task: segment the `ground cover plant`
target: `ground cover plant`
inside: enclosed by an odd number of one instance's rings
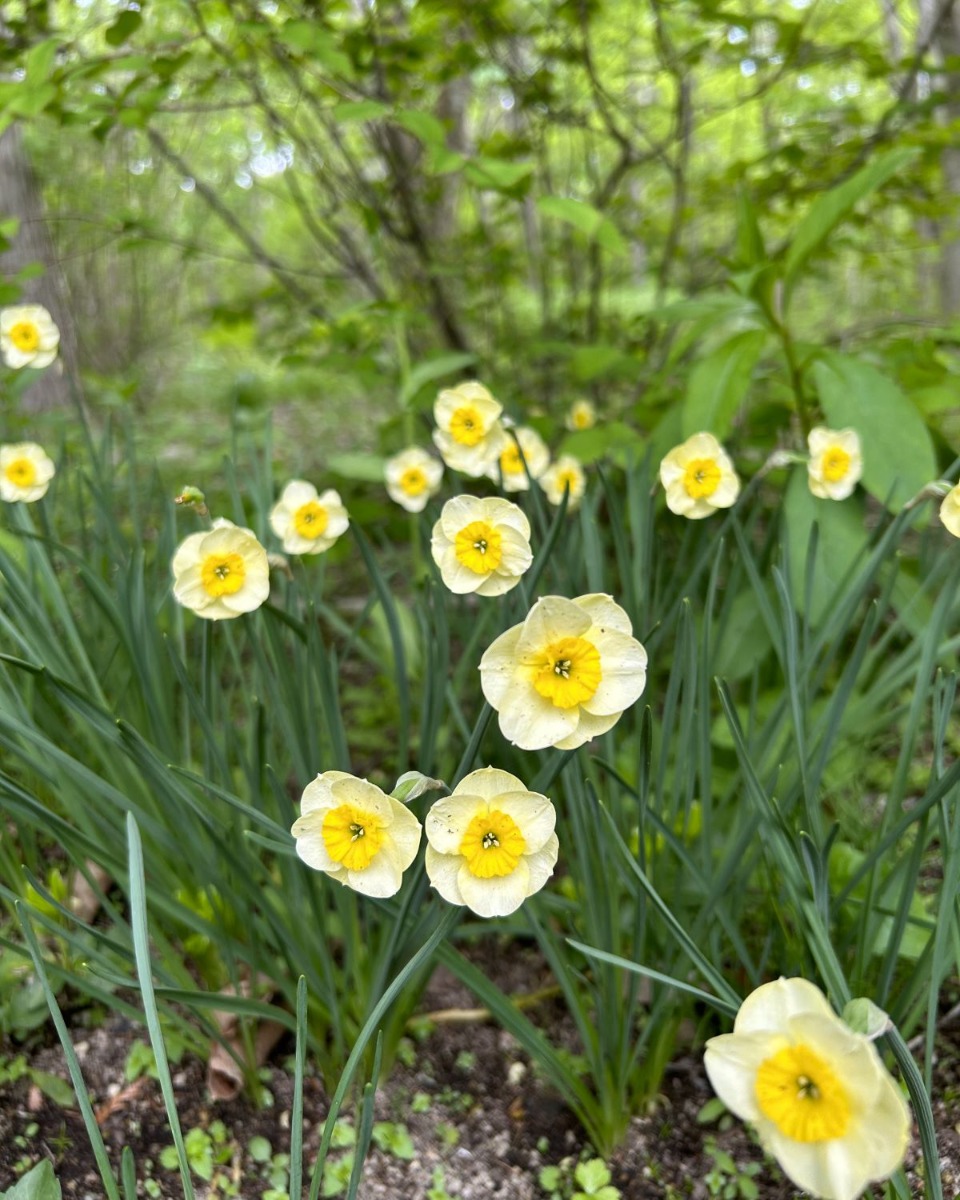
[[[40,146],[53,128],[80,129],[134,167],[121,228],[127,253],[162,278],[169,265],[143,253],[153,239],[206,255],[206,220],[220,220],[248,259],[220,277],[218,297],[188,294],[210,377],[243,364],[229,388],[190,394],[199,365],[165,364],[167,437],[158,443],[147,345],[125,366],[85,360],[69,305],[34,300],[32,265],[11,263],[0,310],[4,434],[0,452],[0,797],[0,1034],[27,1043],[54,1022],[106,1195],[130,1200],[154,1182],[129,1147],[112,1162],[88,1094],[68,1015],[107,1013],[144,1025],[171,1135],[165,1162],[187,1198],[213,1179],[227,1133],[181,1126],[170,1058],[207,1058],[214,1093],[263,1097],[262,1066],[279,1038],[293,1049],[290,1139],[262,1195],[362,1195],[369,1148],[407,1156],[410,1135],[375,1109],[440,968],[506,1033],[593,1149],[540,1178],[544,1195],[614,1197],[608,1160],[661,1094],[677,1055],[696,1053],[724,1111],[747,1122],[789,1181],[814,1196],[910,1195],[903,1160],[920,1149],[914,1187],[942,1196],[932,1090],[937,1035],[957,988],[960,764],[955,710],[960,529],[953,327],[945,320],[912,338],[908,316],[861,335],[844,330],[827,300],[847,271],[877,306],[908,274],[871,258],[874,232],[893,229],[919,258],[925,191],[941,169],[940,109],[919,103],[919,75],[946,71],[941,20],[923,26],[892,99],[874,79],[878,36],[813,6],[734,15],[710,7],[418,4],[383,7],[192,4],[14,12],[0,121],[26,123]],[[858,134],[836,112],[790,144],[765,145],[765,96],[814,64],[824,87],[863,88]],[[756,1195],[755,1172],[715,1153],[713,1171],[684,1181],[688,1193]],[[242,148],[278,186],[262,229],[251,172],[222,163],[244,120]],[[190,166],[189,118],[213,97],[225,141]],[[164,214],[149,175],[163,163],[207,216]],[[498,963],[531,951],[550,983],[518,996]],[[327,1102],[322,1133],[303,1129],[305,1077],[316,1070]],[[297,391],[341,385],[343,399],[286,405],[270,376]],[[689,202],[735,180],[733,200],[692,222]],[[22,1187],[58,1195],[50,1168],[19,1159]],[[634,178],[661,200],[646,217],[628,203]],[[803,152],[805,187],[769,164]],[[117,308],[137,312],[140,284],[124,275]],[[718,100],[696,109],[689,89],[709,79]],[[546,995],[564,1015],[555,1027],[537,1010]],[[70,382],[60,408],[34,401]],[[201,425],[218,404],[224,419],[212,437]],[[856,53],[840,70],[828,46]]]

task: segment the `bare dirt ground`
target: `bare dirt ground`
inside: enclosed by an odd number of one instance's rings
[[[438,1024],[416,1047],[412,1064],[398,1064],[377,1096],[377,1120],[406,1128],[392,1149],[371,1148],[359,1193],[361,1200],[548,1200],[552,1192],[539,1183],[543,1167],[558,1167],[560,1195],[571,1196],[574,1163],[592,1155],[578,1126],[509,1037],[490,1022],[477,1021]],[[698,1050],[672,1062],[652,1111],[632,1120],[626,1140],[609,1161],[613,1184],[626,1200],[720,1196],[782,1200],[799,1194],[762,1155],[747,1130],[734,1120],[704,1125],[697,1118],[711,1094]],[[205,1087],[205,1066],[199,1059],[186,1059],[173,1071],[182,1130],[218,1131],[216,1145],[219,1159],[213,1183],[196,1180],[197,1197],[280,1200],[283,1185],[271,1195],[271,1174],[288,1148],[293,1079],[286,1067],[291,1045],[280,1044],[264,1076],[272,1104],[258,1108],[244,1097],[229,1103],[211,1101]],[[161,1165],[162,1152],[171,1142],[158,1085],[147,1078],[127,1086],[122,1070],[131,1044],[144,1039],[144,1031],[122,1018],[110,1017],[95,1030],[75,1024],[73,1035],[111,1159],[117,1167],[124,1144],[133,1148],[143,1195],[165,1199],[183,1195],[178,1173]],[[104,1192],[78,1111],[53,1104],[24,1078],[0,1090],[0,1191],[11,1185],[28,1164],[49,1157],[69,1199],[100,1200]],[[946,1023],[939,1042],[934,1091],[945,1197],[960,1194],[960,1024]],[[311,1075],[305,1085],[306,1179],[329,1103],[318,1078]],[[473,998],[439,971],[425,997],[425,1010],[473,1006]],[[48,1042],[30,1052],[31,1065],[67,1077],[59,1047]],[[919,1142],[915,1135],[907,1165],[913,1195],[923,1195],[918,1172]],[[20,1048],[0,1045],[0,1059],[8,1058]],[[349,1161],[349,1149],[334,1150],[333,1159]],[[563,1020],[560,1008],[544,1018]]]

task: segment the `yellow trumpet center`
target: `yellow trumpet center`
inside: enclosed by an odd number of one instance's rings
[[[485,433],[483,421],[478,411],[474,407],[467,405],[455,410],[450,421],[450,433],[454,440],[460,444],[467,446],[475,446],[481,441]]]
[[[502,560],[502,536],[496,528],[486,521],[479,520],[470,523],[458,532],[455,539],[454,547],[457,560],[469,570],[479,575],[487,575],[498,568]]]
[[[325,815],[322,827],[322,837],[326,850],[333,860],[349,870],[362,870],[368,867],[384,844],[384,828],[377,816],[348,804],[343,804]]]
[[[316,501],[310,501],[296,509],[293,515],[293,524],[296,531],[300,536],[308,539],[319,538],[326,530],[329,520],[329,515],[326,509]]]
[[[715,459],[710,458],[692,459],[686,466],[683,483],[688,495],[693,499],[699,499],[711,496],[716,491],[721,479],[721,470]]]
[[[399,478],[399,487],[407,495],[413,497],[421,495],[427,489],[427,478],[425,473],[420,467],[408,467]]]
[[[13,460],[6,466],[4,472],[7,479],[14,486],[24,488],[32,486],[36,482],[37,473],[35,464],[28,458],[22,457]]]
[[[534,665],[533,686],[539,694],[559,708],[568,709],[588,701],[596,693],[602,678],[600,654],[592,643],[581,637],[566,637],[548,645],[537,658]]]
[[[38,327],[31,322],[21,321],[13,325],[10,329],[8,335],[15,347],[22,352],[29,353],[38,350],[40,345],[40,335]]]
[[[808,1046],[800,1044],[784,1048],[760,1064],[755,1081],[755,1094],[760,1111],[786,1136],[798,1142],[811,1143],[832,1140],[844,1136],[851,1118],[851,1105],[846,1090],[830,1066]]]
[[[838,482],[844,478],[848,472],[851,462],[851,455],[840,446],[831,446],[824,452],[822,460],[822,473],[825,480],[831,483]]]
[[[237,593],[242,587],[245,579],[246,569],[240,553],[211,553],[206,556],[201,565],[201,583],[209,596],[216,598]]]
[[[505,475],[520,474],[524,473],[526,469],[519,445],[512,443],[500,454],[500,464],[501,472]]]
[[[580,430],[585,430],[591,428],[594,424],[594,418],[593,411],[585,405],[574,406],[571,415],[571,422],[575,429]]]
[[[499,810],[494,810],[486,814],[475,816],[468,826],[459,847],[459,854],[463,856],[468,870],[477,878],[505,877],[513,872],[526,848],[526,841],[513,818]]]

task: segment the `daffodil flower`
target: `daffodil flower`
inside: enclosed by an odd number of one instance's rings
[[[60,332],[47,309],[37,304],[6,307],[0,311],[0,351],[7,366],[17,369],[27,366],[37,369],[48,366],[56,358],[60,340]]]
[[[909,1109],[871,1040],[844,1024],[816,986],[800,978],[782,979],[757,988],[744,1002],[736,1016],[733,1033],[708,1039],[704,1063],[714,1090],[732,1112],[754,1125],[764,1146],[777,1160],[788,1177],[799,1187],[823,1200],[855,1200],[869,1183],[887,1178],[903,1161],[911,1125]]]
[[[940,519],[945,528],[955,537],[960,537],[960,483],[951,489],[944,497],[939,510]]]
[[[0,499],[7,502],[35,502],[44,496],[55,473],[54,464],[41,447],[34,442],[0,445]]]
[[[222,518],[214,521],[212,530],[191,534],[181,544],[173,556],[174,595],[178,602],[203,618],[212,620],[231,619],[256,609],[265,601],[269,593],[269,565],[266,551],[252,531]]]
[[[559,844],[555,833],[556,813],[548,797],[528,791],[520,779],[504,771],[488,767],[469,773],[448,797],[435,803],[424,820],[428,844],[424,861],[431,885],[451,904],[464,905],[483,918],[506,916],[518,909],[526,898],[542,888],[552,873],[558,857]]]
[[[740,488],[740,482],[729,457],[717,439],[711,433],[701,432],[694,435],[668,453],[660,463],[660,480],[665,490],[667,506],[673,512],[691,519],[707,518],[720,508],[729,508],[736,501]]]
[[[341,771],[328,771],[317,776],[304,790],[301,801],[301,814],[292,827],[298,856],[309,866],[325,873],[332,879],[365,895],[380,898],[390,897],[400,889],[403,873],[414,860],[420,844],[421,825],[405,805],[369,782]]]
[[[581,399],[573,403],[567,413],[565,420],[565,427],[571,431],[581,431],[593,428],[596,423],[596,411],[594,405],[589,400]]]
[[[502,406],[482,384],[473,381],[440,392],[434,406],[434,416],[437,428],[433,431],[433,439],[447,466],[475,478],[485,475],[509,443],[501,421]]]
[[[447,588],[458,594],[475,593],[482,596],[499,596],[515,586],[532,562],[529,521],[518,505],[498,497],[484,498],[462,495],[447,501],[432,531],[431,552]]]
[[[562,502],[565,491],[569,491],[568,509],[573,510],[578,506],[585,492],[586,486],[586,477],[582,466],[577,459],[569,455],[562,455],[540,475],[538,482],[550,503],[558,506]]]
[[[286,485],[279,499],[270,512],[270,525],[276,535],[281,539],[284,551],[289,554],[314,554],[324,552],[348,529],[349,519],[337,490],[328,489],[321,496],[313,485],[301,480],[293,480]]]
[[[390,497],[408,511],[419,512],[423,510],[431,496],[438,490],[443,476],[443,465],[422,448],[409,447],[386,461],[384,469],[385,484]]]
[[[808,479],[810,491],[819,498],[842,501],[851,494],[862,475],[863,465],[860,440],[855,430],[847,429],[835,431],[819,426],[810,431],[808,438],[810,457],[808,461]]]
[[[506,631],[495,640],[480,659],[481,685],[485,698],[498,713],[501,732],[512,742],[525,750],[553,747],[571,750],[609,730],[642,693],[646,682],[647,653],[633,636],[629,616],[606,594],[589,594],[571,600],[556,596],[541,597],[529,612],[524,622]]]
[[[508,441],[496,460],[487,468],[486,475],[502,486],[506,492],[529,490],[531,480],[538,480],[549,465],[550,451],[536,430],[528,427],[518,427],[512,431],[515,437],[508,436]]]

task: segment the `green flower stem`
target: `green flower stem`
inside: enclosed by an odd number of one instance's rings
[[[928,1200],[943,1200],[939,1155],[933,1114],[929,1096],[916,1063],[903,1037],[894,1025],[885,1033],[906,1085],[917,1118],[924,1161],[924,1193]]]
[[[397,975],[378,1002],[365,1023],[349,1056],[330,1105],[311,1181],[310,1200],[317,1200],[323,1173],[323,1165],[330,1146],[335,1124],[347,1092],[352,1082],[368,1044],[379,1028],[384,1015],[410,979],[431,956],[439,945],[453,930],[460,919],[463,910],[459,907],[452,907],[442,916],[428,939]]]

